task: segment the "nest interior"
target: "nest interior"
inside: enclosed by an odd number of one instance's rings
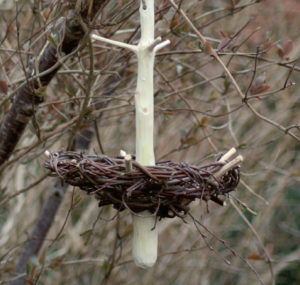
[[[132,212],[137,213],[147,210],[157,216],[162,218],[166,217],[171,218],[177,216],[181,217],[185,215],[189,212],[189,204],[196,199],[207,201],[211,200],[223,206],[223,197],[237,187],[240,177],[240,173],[239,166],[234,167],[218,178],[214,176],[221,168],[225,163],[217,161],[201,166],[192,166],[185,163],[175,163],[171,161],[167,161],[157,162],[155,166],[142,166],[133,158],[131,161],[132,167],[129,173],[125,165],[124,157],[111,158],[104,155],[85,155],[80,153],[61,151],[48,154],[48,159],[44,164],[45,167],[51,170],[53,174],[59,177],[65,182],[73,186],[77,186],[82,190],[95,197],[99,202],[99,207],[112,204],[117,210],[121,211],[127,208]]]

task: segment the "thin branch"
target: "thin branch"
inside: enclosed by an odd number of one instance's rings
[[[29,185],[20,190],[19,190],[12,194],[7,197],[0,202],[0,208],[6,203],[13,198],[17,196],[30,190],[35,186],[42,182],[43,180],[49,176],[49,172],[47,172],[37,180],[32,183]]]
[[[237,92],[242,99],[243,101],[245,98],[245,96],[231,73],[223,62],[220,58],[216,51],[213,49],[211,45],[199,31],[194,25],[182,9],[177,6],[173,0],[169,0],[169,1],[174,8],[179,11],[179,12],[198,37],[200,41],[205,48],[206,52],[211,55],[217,60],[224,70],[231,81]],[[259,118],[265,122],[273,126],[292,137],[298,141],[300,141],[300,137],[291,132],[289,132],[291,131],[278,123],[269,119],[258,112],[249,102],[245,102],[246,106]]]
[[[239,214],[251,230],[253,232],[257,239],[266,256],[272,278],[271,277],[272,283],[274,285],[275,283],[275,278],[273,270],[272,262],[273,262],[270,255],[268,251],[264,245],[259,235],[252,225],[241,211],[235,204],[232,199],[229,199],[229,200],[231,204]]]
[[[39,89],[39,81],[43,87],[47,86],[60,67],[60,63],[51,73],[44,76],[39,76],[39,79],[26,84],[25,86],[20,89],[10,109],[6,115],[0,127],[0,166],[9,158],[22,135],[29,121],[34,115],[36,107],[43,101],[43,95],[42,90]],[[71,10],[68,15],[65,25],[60,31],[60,35],[63,40],[59,44],[63,53],[70,54],[79,44],[84,37],[85,33],[84,28],[80,23],[80,17],[76,16],[73,10]],[[49,44],[39,59],[38,73],[43,72],[56,65],[60,57],[60,53],[57,48],[50,44]],[[94,1],[94,14],[98,13],[100,9],[107,0]],[[87,10],[82,9],[81,16],[83,17],[87,15]],[[33,69],[29,74],[35,70]]]
[[[32,231],[29,236],[28,240],[22,253],[15,271],[16,276],[17,275],[21,274],[25,271],[27,264],[32,257],[38,255],[38,254],[53,223],[57,212],[59,207],[63,200],[69,184],[64,183],[63,186],[59,177],[56,182],[50,191],[50,193],[42,208],[41,212],[38,218]],[[24,285],[26,281],[24,275],[23,278],[17,279],[10,283],[12,285]],[[84,142],[83,141],[84,145],[78,145],[77,148],[81,150],[83,149],[87,149],[90,143],[90,140]],[[81,137],[79,133],[77,138]]]
[[[133,45],[117,41],[109,39],[106,38],[95,34],[92,34],[91,37],[92,39],[100,41],[106,43],[123,48],[127,49],[135,53],[137,52],[137,47]]]

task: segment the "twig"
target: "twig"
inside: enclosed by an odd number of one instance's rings
[[[33,183],[14,193],[8,196],[0,202],[0,207],[1,207],[10,200],[15,197],[30,190],[31,189],[35,186],[42,182],[45,178],[49,176],[49,172],[48,172],[43,175],[37,180],[33,182]]]
[[[132,170],[132,156],[130,154],[126,154],[125,159],[124,157],[125,162],[126,172],[130,173]]]
[[[206,231],[213,237],[222,244],[235,256],[239,257],[250,269],[256,276],[259,282],[263,285],[265,284],[261,279],[261,278],[258,273],[252,265],[245,259],[240,255],[232,248],[229,246],[225,240],[221,239],[204,225],[190,214],[189,215],[193,221],[197,229],[201,236],[201,237],[205,237],[205,236],[201,231],[198,226],[200,226]],[[218,255],[219,255],[213,248],[209,247],[212,251]],[[223,260],[225,259],[222,256]]]
[[[255,78],[257,69],[258,56],[259,52],[259,47],[257,47],[255,61],[254,66],[253,75],[251,79],[247,89],[245,93],[245,98],[242,100],[247,101],[248,91],[249,93],[250,88],[251,88]]]
[[[237,92],[242,99],[243,101],[245,98],[245,96],[234,78],[231,73],[223,62],[220,58],[216,51],[213,49],[211,45],[199,31],[190,20],[182,9],[178,8],[178,7],[173,0],[169,0],[169,1],[174,8],[181,14],[190,27],[191,27],[198,37],[200,41],[205,48],[206,52],[211,55],[217,60],[224,70],[231,81]],[[250,110],[259,118],[265,122],[277,128],[286,134],[287,134],[292,137],[298,141],[300,141],[300,137],[291,132],[284,127],[278,123],[269,119],[258,112],[249,102],[245,102],[245,103]]]
[[[59,56],[57,49],[50,44],[45,50],[40,59],[38,69],[39,73],[46,71],[50,68],[56,66],[53,71],[44,76],[39,76],[38,79],[29,84],[28,83],[20,89],[10,109],[6,115],[0,127],[0,166],[9,158],[22,135],[28,122],[33,116],[35,112],[34,106],[39,105],[42,101],[43,94],[36,95],[33,91],[39,87],[38,81],[43,87],[47,86],[61,65],[58,60]],[[84,30],[74,18],[74,11],[70,11],[68,15],[68,20],[65,25],[66,30],[65,34],[63,27],[61,35],[64,35],[61,48],[62,52],[69,55],[78,45],[84,35]],[[107,0],[100,0],[93,4],[95,4],[93,12],[97,14],[102,6]],[[83,10],[83,14],[87,13],[87,10]]]
[[[267,258],[268,263],[271,275],[271,281],[273,285],[275,284],[275,278],[273,270],[272,261],[271,257],[268,251],[264,245],[259,235],[252,225],[241,211],[235,204],[232,200],[233,199],[229,199],[229,200],[232,205],[242,218],[254,234],[256,237]]]
[[[231,161],[224,165],[214,176],[217,178],[219,178],[231,169],[238,165],[243,161],[243,157],[240,155],[238,156]]]

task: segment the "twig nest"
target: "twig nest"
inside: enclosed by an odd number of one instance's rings
[[[240,179],[240,174],[239,165],[235,165],[219,177],[217,175],[220,171],[226,165],[226,161],[217,161],[201,166],[192,166],[185,163],[176,163],[169,161],[157,162],[155,166],[143,166],[136,162],[133,157],[130,173],[126,167],[124,157],[111,158],[104,155],[85,155],[81,153],[61,151],[59,152],[47,152],[48,159],[43,165],[49,169],[57,176],[70,185],[77,186],[90,195],[94,195],[99,202],[99,207],[112,204],[116,209],[121,211],[126,208],[135,213],[147,210],[159,217],[166,217],[171,218],[177,216],[181,217],[188,213],[189,209],[188,204],[196,199],[207,201],[211,200],[223,206],[224,204],[222,197],[236,188]]]

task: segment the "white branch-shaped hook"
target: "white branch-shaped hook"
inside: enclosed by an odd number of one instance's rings
[[[124,48],[131,51],[135,53],[137,52],[137,47],[134,45],[128,44],[121,42],[109,39],[106,38],[95,34],[92,34],[91,37],[92,39],[100,41],[106,43],[123,48]]]
[[[166,46],[170,44],[170,40],[166,40],[158,44],[154,47],[154,51],[155,53]]]

